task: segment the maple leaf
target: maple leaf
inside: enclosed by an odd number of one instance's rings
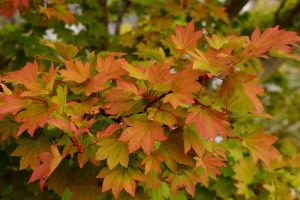
[[[11,114],[15,114],[27,106],[31,104],[32,101],[30,99],[26,98],[24,98],[12,95],[6,95],[4,96],[0,96],[0,114],[4,114],[5,115],[10,113]]]
[[[15,118],[16,121],[22,123],[22,124],[19,128],[18,132],[18,136],[22,134],[26,129],[31,137],[32,136],[33,136],[36,129],[39,127],[43,128],[48,119],[50,114],[51,114],[51,110],[46,106],[43,104],[32,104],[26,108],[26,110],[19,112],[17,116]]]
[[[20,162],[20,166],[19,170],[25,169],[29,167],[34,170],[38,166],[40,165],[40,160],[38,160],[38,155],[43,152],[47,150],[50,146],[48,142],[44,140],[20,139],[16,141],[18,144],[17,148],[11,153],[11,156],[21,157]]]
[[[229,24],[230,20],[229,22],[228,13],[226,12],[226,8],[222,6],[212,6],[211,8],[213,13],[213,17],[214,15],[217,19],[221,19],[224,22],[228,24]]]
[[[204,53],[197,49],[194,49],[194,51],[188,51],[189,53],[193,58],[194,59],[193,64],[193,68],[198,69],[209,72],[210,74],[215,75],[219,74],[223,75],[227,75],[230,73],[229,71],[232,64],[235,60],[234,56],[231,55],[233,48],[228,48],[221,50],[218,51],[211,48],[207,48],[209,49]]]
[[[19,124],[15,122],[15,121],[12,116],[8,115],[3,119],[0,120],[0,142],[2,139],[2,141],[6,140],[11,136],[17,139],[17,133],[19,126]]]
[[[166,178],[166,181],[170,183],[171,183],[172,192],[175,196],[177,192],[177,191],[182,188],[185,188],[188,193],[193,196],[194,196],[195,192],[195,187],[196,185],[199,181],[199,175],[191,168],[187,168],[185,169],[178,169],[178,171],[169,173]]]
[[[22,6],[27,7],[29,7],[29,4],[30,0],[3,0],[2,2],[1,0],[0,11],[0,15],[7,16],[7,17],[11,17],[15,12],[18,9]]]
[[[260,57],[258,56],[264,57],[266,52],[272,49],[278,50],[280,53],[281,49],[285,53],[289,53],[292,49],[288,46],[294,44],[300,41],[300,37],[297,36],[297,33],[283,30],[279,30],[279,26],[274,26],[276,27],[266,29],[263,33],[261,33],[259,27],[257,26],[253,32],[251,36],[251,40],[248,45],[244,50],[243,53],[248,56],[251,57]],[[287,51],[289,48],[288,52]]]
[[[211,140],[214,140],[217,134],[217,133],[226,136],[226,130],[230,128],[230,124],[229,123],[223,115],[217,112],[208,110],[209,109],[203,109],[197,106],[193,106],[189,111],[190,112],[186,119],[186,124],[190,124],[195,123],[196,127],[200,134],[202,136]]]
[[[234,178],[239,181],[247,185],[251,183],[254,179],[256,174],[259,172],[259,168],[258,167],[253,161],[249,156],[248,158],[244,158],[242,159],[232,167],[235,173]]]
[[[21,84],[23,84],[27,89],[31,90],[38,91],[42,90],[42,88],[38,83],[37,85],[38,71],[38,65],[36,60],[32,63],[26,63],[26,64],[22,69],[12,72],[7,73],[4,77],[3,79],[7,81],[14,82]]]
[[[82,167],[89,161],[94,164],[97,165],[100,163],[97,160],[96,162],[95,156],[97,151],[97,147],[94,145],[92,145],[96,142],[94,138],[90,137],[89,138],[89,134],[83,141],[82,147],[83,151],[82,152],[78,154],[77,159],[78,163],[80,168],[84,168]]]
[[[123,63],[122,68],[129,73],[129,77],[130,76],[137,79],[141,80],[145,80],[146,78],[144,72],[145,72],[145,68],[144,70],[143,68],[138,66],[134,66],[126,62],[127,63]]]
[[[242,80],[242,84],[243,90],[244,92],[253,104],[254,110],[256,113],[260,113],[264,112],[264,109],[262,104],[257,96],[264,93],[264,90],[258,85],[256,77],[251,75],[241,74],[236,75],[239,76],[240,80]]]
[[[175,131],[171,131],[170,135],[169,135],[167,140],[162,142],[159,148],[159,150],[160,154],[164,156],[166,164],[171,170],[175,172],[177,168],[177,164],[188,165],[192,165],[192,161],[191,157],[185,154],[184,153],[184,145],[183,143],[181,130],[179,130],[175,129]]]
[[[179,73],[175,74],[172,78],[172,86],[171,93],[166,95],[163,100],[163,104],[169,102],[175,109],[179,106],[178,105],[182,103],[187,104],[194,103],[192,93],[197,91],[201,88],[200,84],[196,82],[197,76],[198,78],[198,74],[196,71],[189,69],[185,69],[187,70],[182,71]]]
[[[196,152],[198,156],[202,157],[205,151],[204,145],[203,143],[203,139],[202,139],[197,131],[194,127],[190,126],[186,126],[185,125],[183,134],[184,144],[184,149],[185,155],[192,147],[195,152]]]
[[[259,159],[263,161],[267,166],[269,166],[272,159],[274,159],[278,158],[279,154],[277,150],[271,145],[274,144],[277,139],[278,138],[274,136],[269,134],[264,133],[264,131],[261,127],[261,129],[258,129],[245,138],[242,143],[246,148],[248,148],[252,156],[254,161],[256,161]]]
[[[17,9],[21,6],[23,6],[28,7],[29,5],[29,1],[31,0],[12,0],[13,4],[13,6],[16,10]]]
[[[53,58],[59,62],[63,62],[65,60],[73,60],[80,50],[82,48],[79,48],[71,44],[66,44],[62,42],[58,41],[55,41],[43,40],[42,43],[43,44],[48,47],[52,49],[60,55],[62,57],[55,58],[57,57]]]
[[[194,158],[197,160],[196,165],[196,167],[202,167],[205,171],[206,176],[210,170],[213,174],[220,175],[220,171],[219,169],[220,167],[224,167],[225,165],[224,161],[226,161],[226,159],[221,157],[215,157],[213,153],[210,152],[206,154],[202,159],[198,157]]]
[[[54,67],[53,63],[52,62],[48,72],[47,73],[45,72],[42,73],[42,79],[43,81],[46,85],[46,90],[50,92],[52,91],[54,84],[57,72],[58,72],[59,68],[60,67]]]
[[[146,176],[144,181],[145,183],[146,188],[153,189],[159,189],[161,184],[161,176],[160,172],[155,171],[157,170],[153,170],[149,169],[151,170],[146,174],[145,174]]]
[[[159,122],[159,123],[168,125],[171,130],[174,126],[174,125],[180,123],[181,116],[184,114],[183,110],[178,107],[175,109],[170,105],[172,104],[163,104],[163,105],[157,108],[153,107],[148,108],[148,117],[151,121],[152,120]]]
[[[141,92],[139,92],[137,87],[132,83],[124,81],[118,80],[117,81],[117,87],[105,94],[105,96],[109,102],[107,106],[106,112],[109,114],[113,114],[120,115],[125,112],[130,110],[131,109],[136,105],[137,105],[142,98],[141,96]]]
[[[127,71],[131,77],[141,80],[142,80],[146,81],[146,85],[148,89],[162,92],[167,92],[170,88],[170,65],[167,63],[160,64],[154,63],[156,64],[152,64],[149,66],[143,67],[138,65],[134,66],[129,64],[126,64],[122,65],[123,69]]]
[[[101,74],[96,74],[95,76],[86,82],[83,86],[84,87],[79,86],[79,92],[75,92],[78,93],[85,92],[83,93],[87,96],[89,96],[93,93],[95,93],[102,90],[106,89],[108,86],[104,84],[108,81],[108,78]],[[75,91],[74,88],[73,91]]]
[[[89,62],[88,62],[84,64],[80,61],[79,60],[75,60],[75,62],[69,61],[66,60],[64,63],[66,67],[66,69],[62,70],[59,71],[61,75],[64,79],[64,81],[73,81],[77,83],[82,83],[86,81],[89,78],[90,74],[90,66]]]
[[[47,182],[47,189],[49,190],[53,190],[60,196],[62,196],[68,186],[68,189],[74,181],[73,179],[74,177],[74,171],[72,170],[70,170],[70,168],[67,162],[61,162],[61,163],[54,171],[49,178]]]
[[[45,14],[48,18],[48,19],[55,18],[58,20],[64,21],[65,23],[70,24],[74,23],[75,21],[75,17],[72,12],[69,11],[67,5],[61,0],[57,0],[53,2],[51,6],[45,6],[47,7],[39,6],[38,12],[41,14]]]
[[[130,168],[132,167],[125,168],[119,165],[112,170],[110,171],[106,168],[100,171],[100,172],[97,177],[100,178],[104,178],[104,180],[102,186],[102,192],[105,192],[111,189],[114,197],[117,199],[120,193],[123,189],[132,196],[135,196],[136,182],[137,181],[142,181],[144,180],[144,176],[141,172],[136,169]]]
[[[194,31],[195,27],[194,26],[194,20],[191,20],[186,27],[182,28],[184,27],[177,25],[175,32],[175,35],[171,35],[171,38],[174,44],[176,49],[181,50],[186,50],[190,48],[193,48],[197,46],[197,43],[200,38],[202,34],[202,31]]]
[[[98,57],[97,60],[97,64],[96,68],[99,73],[103,76],[106,76],[108,81],[108,79],[118,79],[127,74],[127,72],[121,67],[127,64],[127,61],[123,58],[121,58],[115,59],[113,53],[110,53],[105,59],[105,61],[102,57]]]
[[[105,130],[101,130],[97,132],[97,137],[100,137],[109,136],[116,131],[121,129],[123,126],[123,124],[119,124],[113,123],[114,124],[110,124],[107,128],[106,126]]]
[[[154,146],[155,141],[162,141],[166,140],[162,126],[158,123],[154,121],[149,120],[144,116],[142,116],[137,119],[124,119],[125,123],[131,127],[125,129],[122,133],[119,139],[121,141],[129,141],[129,151],[130,153],[135,151],[141,147],[142,147],[143,151],[149,156]]]
[[[165,161],[165,158],[156,151],[152,154],[148,156],[143,159],[142,164],[145,164],[145,173],[146,175],[152,170],[156,170],[154,171],[159,172],[161,171],[160,164],[163,161]]]
[[[246,113],[250,111],[251,112],[256,114],[265,115],[264,109],[260,99],[256,96],[264,94],[264,90],[258,85],[258,81],[256,76],[239,72],[231,75],[230,78],[225,81],[222,85],[221,95],[223,96],[224,100],[228,110],[238,112],[242,112],[242,111]]]
[[[26,63],[26,64],[22,69],[12,72],[6,74],[3,79],[6,81],[20,83],[18,84],[22,84],[30,91],[25,91],[21,93],[21,96],[30,96],[45,95],[49,94],[52,90],[52,89],[54,82],[56,73],[58,70],[58,68],[54,68],[54,66],[52,63],[51,65],[48,73],[44,72],[42,76],[42,81],[39,79],[38,74],[38,64],[36,60],[32,63]]]
[[[55,145],[51,145],[50,149],[52,150],[49,152],[41,152],[43,153],[39,154],[38,159],[43,163],[34,169],[32,174],[29,180],[29,183],[33,182],[39,179],[40,181],[40,188],[43,189],[45,182],[48,178],[53,172],[62,160],[63,158],[60,154],[56,146]]]
[[[109,169],[111,170],[112,169],[120,163],[122,166],[127,167],[128,165],[129,160],[128,143],[126,142],[119,141],[118,137],[114,136],[109,136],[111,137],[104,137],[100,139],[97,143],[100,147],[97,151],[95,155],[95,160],[107,160],[107,164]]]
[[[160,86],[161,87],[162,87],[164,82],[168,82],[170,78],[170,65],[165,63],[163,64],[154,64],[149,67],[145,68],[144,71],[145,80],[146,80],[152,85],[148,86],[153,88],[151,89],[158,90]],[[158,86],[155,86],[156,85]]]
[[[88,96],[92,93],[98,92],[98,91],[106,89],[109,85],[104,83],[106,83],[111,80],[114,79],[119,79],[123,76],[127,74],[127,72],[121,67],[126,64],[126,63],[125,59],[116,59],[114,58],[114,54],[110,53],[104,60],[100,57],[99,56],[97,60],[97,64],[96,68],[99,73],[98,73],[84,84],[84,93]]]

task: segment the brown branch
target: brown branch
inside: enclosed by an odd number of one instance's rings
[[[248,2],[250,0],[228,0],[226,3],[226,12],[227,12],[230,19],[232,19],[236,17],[242,9]]]

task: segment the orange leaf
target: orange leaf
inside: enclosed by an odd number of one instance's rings
[[[105,61],[102,57],[98,57],[97,62],[97,70],[102,76],[106,76],[108,80],[109,79],[117,79],[127,74],[127,72],[121,67],[127,63],[125,59],[121,58],[116,59],[114,58],[114,54],[110,53],[105,59]]]
[[[150,154],[154,146],[155,141],[161,141],[166,140],[162,126],[158,123],[157,122],[148,120],[146,117],[142,116],[138,119],[128,119],[128,118],[124,120],[126,124],[128,124],[130,127],[124,130],[121,135],[120,138],[121,141],[129,141],[129,151],[130,153],[135,151],[141,147],[147,155],[151,155]]]
[[[73,81],[77,83],[82,83],[86,81],[89,78],[90,74],[90,65],[88,62],[84,65],[81,61],[76,60],[75,62],[67,61],[65,61],[65,63],[66,69],[62,70],[59,71],[62,76],[64,79],[64,81]]]
[[[1,0],[0,11],[0,15],[7,16],[7,17],[11,17],[15,12],[17,10],[22,6],[27,7],[29,7],[29,4],[30,0],[3,0],[2,2]]]
[[[178,171],[169,173],[166,179],[167,182],[171,183],[172,192],[175,196],[177,192],[177,191],[182,188],[185,188],[188,193],[193,196],[194,196],[195,191],[195,187],[196,185],[199,181],[199,176],[192,168],[188,168],[186,169],[182,169]]]
[[[7,96],[1,96],[0,99],[0,114],[4,114],[5,115],[9,113],[11,114],[15,114],[31,103],[31,100],[27,98],[18,97],[18,96],[9,95]]]
[[[264,57],[266,52],[272,49],[283,50],[287,54],[286,50],[288,49],[293,50],[288,46],[294,44],[300,41],[300,37],[298,37],[296,32],[291,32],[283,30],[279,30],[279,26],[275,26],[274,28],[270,28],[266,29],[263,33],[261,33],[259,27],[256,27],[251,36],[251,40],[249,44],[245,50],[244,48],[244,54],[251,57],[260,56]]]
[[[106,126],[105,130],[101,130],[97,132],[97,137],[100,137],[109,136],[114,132],[122,128],[123,126],[123,124],[119,124],[113,123],[114,124],[110,124],[107,128]]]
[[[214,174],[219,175],[220,175],[220,171],[219,169],[220,167],[224,167],[225,165],[224,161],[226,161],[226,159],[221,157],[215,157],[213,153],[208,153],[202,159],[198,157],[196,157],[197,163],[196,162],[196,167],[200,167],[200,166],[205,169],[205,174],[207,174],[209,170],[210,171]]]
[[[49,152],[45,152],[41,153],[38,157],[38,159],[42,161],[43,163],[36,168],[34,170],[29,180],[29,183],[33,182],[39,179],[40,179],[40,188],[43,189],[44,185],[45,182],[52,173],[56,168],[59,164],[63,158],[60,154],[56,146],[54,145],[51,146],[51,151]]]
[[[52,90],[52,89],[54,82],[56,73],[58,70],[58,68],[54,68],[53,64],[52,64],[48,73],[44,72],[42,76],[42,79],[44,83],[41,84],[41,82],[38,77],[38,64],[36,60],[32,63],[27,63],[22,69],[12,72],[8,73],[3,79],[6,81],[11,82],[15,82],[21,84],[22,84],[30,91],[25,91],[20,95],[23,96],[31,96],[44,95],[49,94]]]
[[[145,164],[145,173],[146,175],[152,170],[156,170],[154,171],[159,172],[161,171],[160,164],[163,161],[165,161],[165,158],[157,152],[154,152],[154,153],[148,156],[143,159],[142,164]]]
[[[186,70],[176,74],[172,77],[172,93],[166,95],[163,100],[164,103],[170,102],[175,109],[179,106],[178,105],[182,103],[187,104],[194,103],[192,93],[197,91],[201,88],[200,84],[196,82],[196,77],[197,79],[198,75],[196,71],[190,69],[186,69]]]
[[[160,154],[164,156],[166,160],[165,159],[166,164],[171,170],[175,172],[178,164],[185,165],[192,165],[192,158],[184,153],[184,146],[180,129],[174,129],[176,130],[170,132],[170,135],[169,135],[167,140],[162,142],[159,148],[159,150]]]
[[[52,5],[47,7],[39,6],[39,11],[38,9],[39,14],[44,14],[49,18],[47,19],[56,18],[57,20],[61,20],[68,24],[74,23],[75,21],[75,17],[72,12],[69,11],[67,5],[61,0],[57,0],[53,2],[52,1]]]
[[[29,135],[32,136],[34,135],[35,130],[39,127],[43,128],[48,119],[51,112],[48,108],[48,107],[43,104],[33,104],[29,106],[28,106],[26,110],[19,112],[15,119],[18,122],[23,123],[20,127],[18,131],[18,136],[22,134],[25,130],[28,130]]]
[[[106,94],[105,96],[109,102],[106,111],[109,114],[113,114],[120,115],[124,112],[128,111],[134,106],[139,103],[139,100],[143,97],[141,97],[137,87],[132,83],[121,80],[117,80],[117,87],[107,93]]]
[[[175,35],[171,35],[171,38],[174,44],[176,49],[181,50],[186,50],[190,48],[193,48],[197,46],[197,43],[200,38],[202,34],[202,31],[199,31],[195,32],[194,29],[194,20],[190,20],[192,21],[185,27],[179,26],[177,26],[175,31]]]
[[[264,131],[262,128],[255,131],[244,139],[242,143],[246,148],[248,148],[255,162],[259,159],[262,160],[265,164],[269,166],[271,160],[276,158],[279,156],[279,152],[271,145],[274,144],[277,139],[278,138],[274,136],[269,134],[264,133]]]
[[[201,135],[205,138],[212,140],[214,140],[217,134],[222,134],[220,135],[226,136],[226,129],[230,129],[230,125],[228,121],[226,121],[225,117],[222,115],[216,112],[211,111],[207,109],[203,109],[195,106],[190,109],[190,114],[187,116],[186,120],[186,124],[188,124],[195,123],[196,127],[200,134]]]

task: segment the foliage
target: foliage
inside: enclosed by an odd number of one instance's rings
[[[278,150],[273,146],[278,137],[268,133],[261,127],[270,122],[271,115],[267,114],[261,101],[264,91],[259,85],[257,73],[250,65],[259,59],[273,56],[299,60],[299,56],[292,52],[294,46],[300,39],[294,32],[279,30],[278,26],[261,31],[257,26],[251,36],[225,36],[206,33],[194,27],[203,19],[210,21],[210,16],[221,20],[225,23],[230,23],[223,8],[212,0],[193,8],[195,2],[179,5],[170,0],[166,17],[179,8],[186,8],[165,19],[169,21],[165,31],[149,28],[156,24],[163,25],[161,17],[151,24],[145,24],[121,35],[120,41],[129,36],[136,38],[129,47],[122,43],[129,55],[117,51],[105,52],[93,51],[92,42],[85,38],[94,30],[89,30],[81,36],[82,40],[76,42],[74,38],[64,39],[75,44],[69,45],[62,42],[36,41],[42,50],[32,54],[32,62],[27,62],[23,68],[5,73],[1,78],[0,115],[1,144],[5,152],[12,156],[3,167],[2,174],[13,177],[10,185],[1,192],[1,197],[19,199],[18,195],[10,191],[24,192],[30,193],[28,199],[57,199],[57,195],[64,199],[129,199],[133,198],[150,199],[212,199],[216,198],[229,199],[293,199],[292,189],[299,198],[299,156],[287,140],[279,141]],[[86,18],[75,17],[66,8],[64,1],[54,1],[48,8],[36,1],[14,1],[9,1],[11,7],[4,14],[11,16],[18,8],[23,16],[42,15],[41,19],[48,25],[52,23],[59,25],[77,20],[87,23],[90,16]],[[180,20],[191,16],[195,18],[184,25],[179,25],[170,33],[174,23],[172,17],[177,16]],[[30,183],[39,181],[39,188],[47,190],[41,193],[32,185],[24,186],[31,189],[18,188],[16,182],[26,183],[26,177]],[[25,170],[25,175],[19,178],[11,172],[18,169]],[[142,1],[133,5],[147,8],[147,2]],[[195,8],[206,11],[206,15],[198,16]],[[12,157],[20,157],[19,167],[16,168],[16,161]],[[215,29],[208,25],[206,30],[210,33]],[[159,16],[162,12],[153,10],[153,15]],[[160,9],[166,5],[162,4],[152,8]],[[90,4],[89,6],[99,9],[99,5]],[[148,36],[157,36],[150,40]],[[277,98],[273,93],[270,98]],[[285,149],[287,144],[292,149]],[[76,47],[79,43],[83,48]],[[28,176],[27,171],[33,172]]]

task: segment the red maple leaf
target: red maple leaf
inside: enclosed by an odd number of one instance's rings
[[[195,124],[197,129],[201,135],[205,138],[211,139],[211,140],[215,139],[216,135],[219,134],[226,136],[226,131],[230,126],[229,122],[224,118],[224,116],[219,113],[198,107],[193,107],[190,109],[190,113],[187,117],[186,120],[186,124],[196,123]]]

